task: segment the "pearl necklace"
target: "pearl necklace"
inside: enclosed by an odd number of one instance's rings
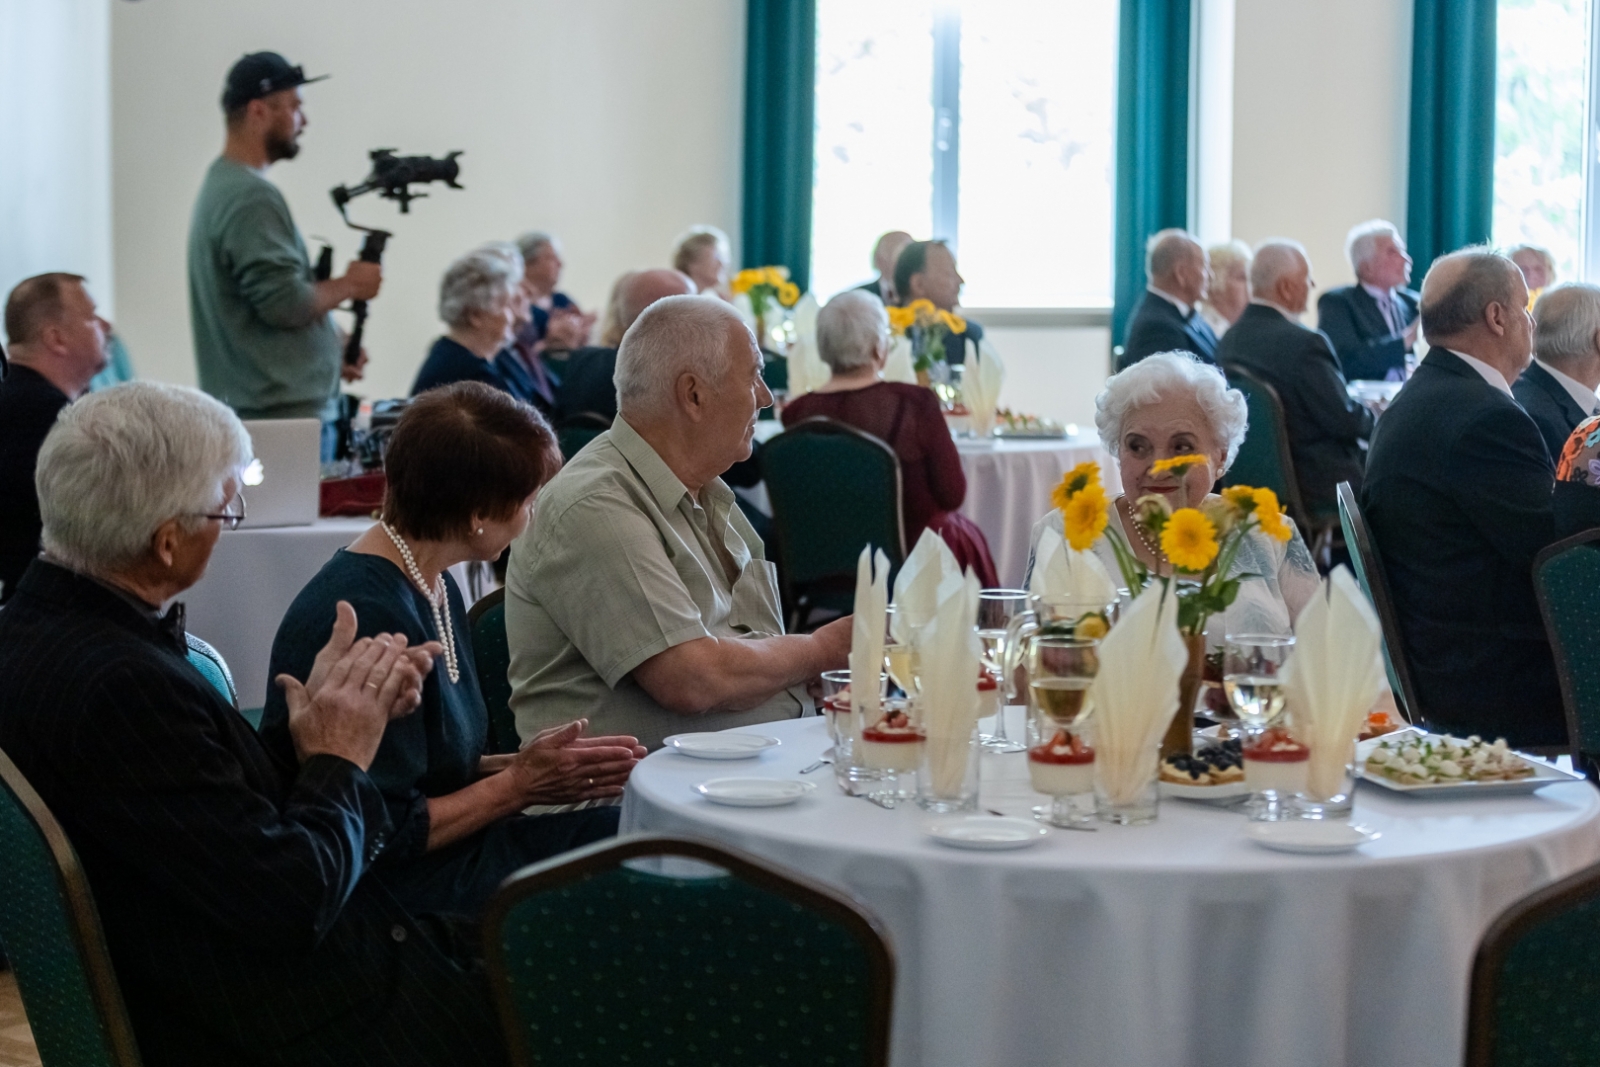
[[[1127,519],[1124,523],[1125,527],[1130,525],[1139,540],[1157,562],[1158,566],[1166,559],[1159,546],[1151,544],[1142,526],[1132,517],[1132,505],[1127,503],[1127,497],[1121,498]]]
[[[443,656],[449,681],[453,684],[458,683],[460,675],[453,633],[453,626],[448,608],[446,586],[441,575],[437,581],[435,589],[429,589],[409,547],[403,538],[386,521],[379,523],[401,555],[410,578],[429,602],[436,628],[443,647]]]

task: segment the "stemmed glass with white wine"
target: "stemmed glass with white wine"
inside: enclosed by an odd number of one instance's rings
[[[1005,676],[1008,658],[1007,641],[1013,619],[1029,611],[1029,596],[1026,590],[1001,588],[980,589],[977,631],[982,647],[982,668],[999,682],[1001,695],[1000,706],[994,721],[993,734],[980,734],[980,742],[986,749],[996,752],[1022,752],[1027,746],[1008,736],[1005,719],[1005,712],[1015,681]]]
[[[1284,703],[1282,670],[1293,649],[1295,640],[1291,635],[1244,635],[1227,635],[1225,640],[1223,669],[1224,685],[1230,707],[1249,736],[1259,734],[1281,713]]]

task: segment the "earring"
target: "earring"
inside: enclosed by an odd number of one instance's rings
[[[476,529],[476,534],[481,536],[484,532],[484,528],[480,526]]]

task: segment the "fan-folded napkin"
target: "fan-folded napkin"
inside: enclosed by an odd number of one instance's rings
[[[912,347],[909,339],[903,335],[892,337],[883,374],[885,381],[912,384],[917,384],[917,377],[914,366]]]
[[[968,572],[957,584],[941,586],[942,595],[932,619],[921,635],[919,676],[921,681],[920,698],[932,792],[939,797],[952,797],[960,791],[974,741],[973,733],[978,720],[979,702],[976,689],[982,648],[974,624],[978,612],[980,587],[976,576]]]
[[[1077,600],[1104,605],[1114,604],[1118,598],[1118,589],[1101,561],[1092,551],[1077,551],[1067,545],[1061,533],[1048,526],[1042,532],[1035,554],[1035,562],[1030,581],[1030,591],[1036,596]]]
[[[1159,744],[1179,706],[1179,680],[1187,662],[1187,650],[1178,630],[1178,600],[1161,582],[1152,582],[1135,600],[1100,644],[1098,673],[1090,689],[1095,727],[1096,769],[1104,792],[1115,805],[1131,804],[1157,775]]]
[[[819,309],[815,297],[809,292],[801,297],[794,309],[793,316],[796,338],[787,355],[788,391],[790,398],[801,396],[816,390],[829,380],[831,371],[821,358],[817,347],[816,324]]]
[[[889,563],[884,551],[879,550],[874,554],[870,546],[863,549],[859,558],[852,628],[852,641],[849,656],[853,717],[856,722],[876,722],[880,709],[880,680],[884,666],[884,651]]]
[[[980,438],[988,437],[994,427],[1004,373],[1003,364],[988,341],[979,341],[975,355],[967,361],[963,379],[963,398],[970,414],[970,424],[973,431]]]
[[[962,580],[962,571],[952,552],[940,537],[930,529],[925,529],[897,576],[894,587],[895,612],[891,624],[892,637],[898,644],[912,644],[919,631],[932,620],[940,603],[954,594]],[[976,619],[976,607],[969,624]]]

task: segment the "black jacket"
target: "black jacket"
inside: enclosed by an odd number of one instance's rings
[[[1503,736],[1514,745],[1566,744],[1564,715],[1554,664],[1532,585],[1532,562],[1538,551],[1556,539],[1552,509],[1553,465],[1536,427],[1519,405],[1451,352],[1434,347],[1379,421],[1372,440],[1360,502],[1390,583],[1403,642],[1427,718],[1461,735]]]
[[[1124,351],[1117,364],[1118,372],[1154,353],[1169,351],[1185,351],[1193,353],[1206,363],[1216,363],[1217,338],[1202,316],[1192,309],[1187,321],[1172,302],[1147,290],[1133,309],[1126,328]]]
[[[1418,316],[1419,294],[1411,289],[1395,290],[1396,302],[1403,316],[1402,333],[1391,333],[1375,298],[1360,284],[1331,289],[1318,300],[1318,328],[1328,337],[1340,359],[1346,380],[1385,380],[1392,370],[1404,370],[1406,349],[1403,332]]]
[[[1274,308],[1252,303],[1221,339],[1216,360],[1225,367],[1237,365],[1272,385],[1283,402],[1287,433],[1294,467],[1306,508],[1314,515],[1336,515],[1336,485],[1344,480],[1359,488],[1365,464],[1365,445],[1373,426],[1373,413],[1350,397],[1336,357],[1325,335],[1288,319]]]
[[[34,478],[37,457],[45,437],[70,399],[31,367],[13,363],[0,385],[0,603],[8,599],[31,560],[38,555],[42,525]]]
[[[84,863],[143,1058],[147,1065],[408,1065],[504,1063],[504,1052],[485,986],[443,952],[367,872],[385,842],[389,824],[382,795],[363,771],[335,755],[314,755],[295,768],[275,762],[247,723],[186,660],[181,639],[106,586],[46,562],[35,561],[0,617],[0,742],[59,820]]]
[[[1577,404],[1560,382],[1536,362],[1530,362],[1529,366],[1512,386],[1514,396],[1533,420],[1544,440],[1553,463],[1559,459],[1566,441],[1577,425],[1593,413],[1594,403],[1587,412]]]

